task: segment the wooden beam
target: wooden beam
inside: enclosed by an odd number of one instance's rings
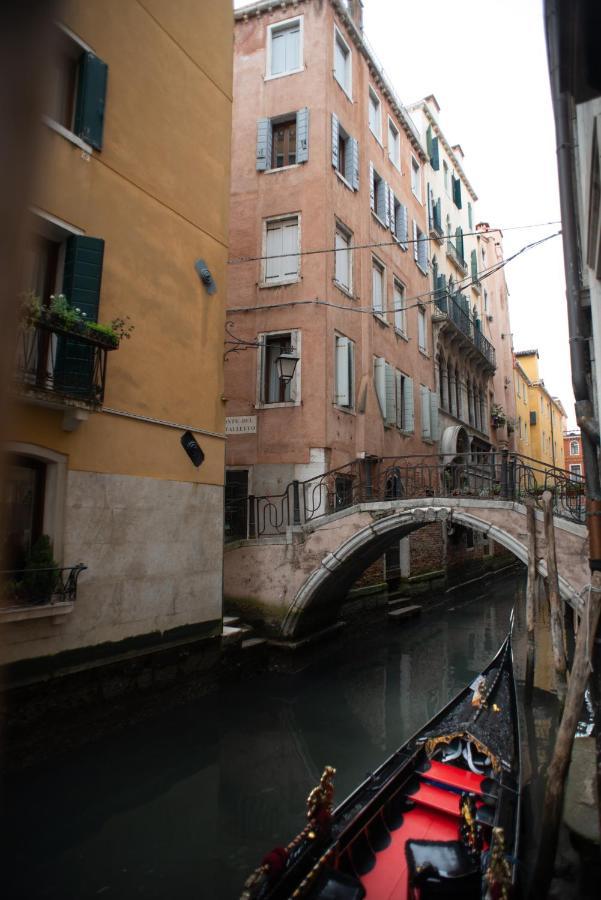
[[[545,491],[542,495],[546,549],[547,575],[550,609],[550,617],[554,667],[560,682],[565,682],[566,672],[566,663],[562,615],[561,610],[561,601],[559,589],[553,514],[553,497],[550,491]]]

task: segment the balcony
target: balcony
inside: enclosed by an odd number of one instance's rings
[[[55,407],[81,406],[86,409],[96,409],[103,404],[106,376],[107,352],[118,348],[118,342],[82,323],[67,327],[60,318],[49,313],[43,313],[37,321],[23,323],[18,336],[17,353],[14,377],[20,393],[34,402]]]
[[[430,236],[436,240],[439,244],[443,244],[445,234],[442,226],[440,206],[440,199],[434,204],[433,204],[431,213],[429,216],[429,230]]]
[[[447,292],[438,291],[435,296],[435,307],[433,311],[433,321],[448,323],[454,332],[466,340],[466,345],[477,351],[487,367],[493,371],[496,369],[496,356],[494,346],[488,341],[474,322],[472,316],[457,302],[456,298]]]
[[[76,598],[78,577],[87,567],[81,563],[73,567],[61,568],[47,568],[0,571],[0,622],[7,622],[58,616],[71,612]]]
[[[463,275],[467,274],[468,268],[466,261],[463,258],[463,253],[459,251],[455,243],[449,238],[447,238],[446,247],[446,254],[462,273]]]

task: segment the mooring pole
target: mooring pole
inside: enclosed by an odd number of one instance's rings
[[[536,561],[536,519],[534,501],[529,498],[525,500],[527,518],[528,548],[526,599],[527,643],[527,657],[524,695],[526,704],[530,705],[532,701],[534,678],[535,654],[535,637],[534,633],[535,621],[535,600],[537,580]]]
[[[561,684],[565,684],[566,670],[566,664],[562,615],[559,589],[553,516],[553,497],[550,491],[544,491],[542,495],[544,518],[544,527],[546,546],[547,575],[550,611],[551,634],[555,672]]]

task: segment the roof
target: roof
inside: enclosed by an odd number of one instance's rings
[[[517,357],[523,357],[533,355],[539,356],[537,349],[528,349],[530,350],[515,351],[514,355]]]

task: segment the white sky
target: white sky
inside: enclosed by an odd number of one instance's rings
[[[393,0],[364,0],[364,31],[404,104],[434,93],[441,108],[438,120],[450,144],[460,143],[465,154],[464,169],[479,198],[477,219],[502,227],[560,220],[554,128],[550,96],[541,0],[420,0],[419,4]],[[539,348],[540,372],[549,391],[562,399],[570,425],[575,425],[571,380],[561,237],[526,253],[506,267],[514,350]],[[504,248],[506,258],[525,244],[558,230],[559,226],[504,231]],[[249,0],[234,0],[234,6],[243,6]]]

